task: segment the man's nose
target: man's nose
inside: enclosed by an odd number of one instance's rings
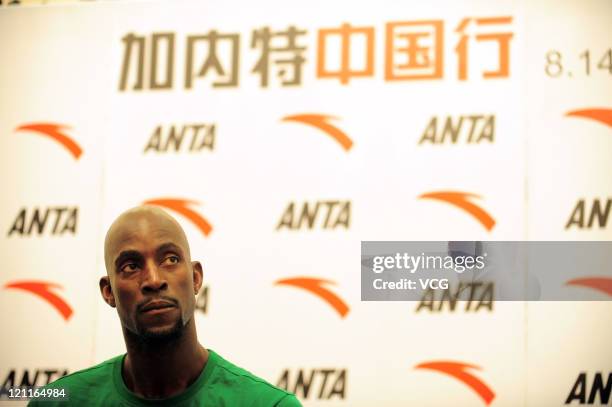
[[[160,269],[157,264],[153,261],[149,261],[146,265],[143,275],[143,279],[141,283],[141,291],[146,292],[159,291],[167,289],[167,282],[164,274]]]

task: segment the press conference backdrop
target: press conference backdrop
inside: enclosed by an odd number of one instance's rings
[[[57,5],[0,7],[0,138],[2,195],[0,217],[3,267],[0,273],[1,375],[3,387],[22,384],[41,385],[125,351],[117,314],[101,300],[97,281],[105,272],[102,249],[105,230],[121,211],[145,202],[165,208],[182,223],[191,244],[192,257],[203,262],[205,287],[197,299],[196,323],[201,343],[272,383],[295,392],[305,406],[545,406],[609,404],[612,380],[611,290],[599,289],[599,302],[500,302],[476,286],[472,301],[452,302],[455,286],[445,296],[425,297],[419,302],[361,302],[360,297],[360,244],[361,240],[612,240],[612,1],[287,2],[271,0],[248,2],[210,0],[195,2],[91,2]],[[587,287],[568,286],[567,290],[593,290]]]

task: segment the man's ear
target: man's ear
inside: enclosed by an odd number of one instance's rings
[[[194,261],[190,264],[192,264],[193,274],[194,294],[197,295],[202,285],[203,281],[203,270],[200,262],[198,261]]]
[[[105,302],[115,309],[116,306],[115,299],[112,289],[108,275],[100,278],[99,285],[101,294]]]

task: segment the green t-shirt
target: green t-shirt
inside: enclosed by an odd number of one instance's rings
[[[294,395],[272,385],[224,359],[213,351],[209,349],[209,358],[198,379],[181,394],[163,400],[149,400],[141,398],[129,391],[123,380],[122,371],[124,355],[117,356],[93,367],[65,376],[46,386],[46,388],[66,389],[69,395],[68,400],[56,401],[42,401],[32,400],[28,406],[52,407],[53,406],[64,407],[72,405],[79,406],[199,406],[215,407],[220,406],[281,407],[297,407],[302,406]]]

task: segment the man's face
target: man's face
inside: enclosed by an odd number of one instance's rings
[[[143,211],[124,215],[111,227],[105,247],[105,258],[110,286],[104,288],[105,284],[101,281],[102,294],[109,305],[116,306],[123,328],[142,338],[162,338],[179,334],[193,316],[195,305],[195,295],[201,286],[202,278],[201,266],[197,262],[191,263],[187,241],[180,227],[171,219],[155,211]]]

